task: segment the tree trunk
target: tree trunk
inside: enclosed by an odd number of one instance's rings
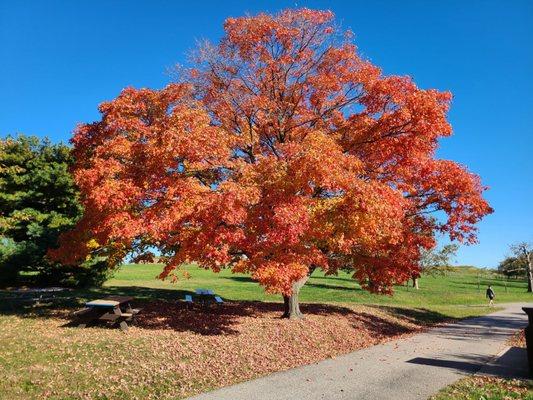
[[[292,292],[290,296],[283,296],[284,302],[284,312],[282,318],[296,319],[300,319],[304,317],[304,316],[300,309],[299,304],[299,292],[311,275],[316,268],[317,267],[310,267],[308,274],[299,280],[293,283],[292,288]]]
[[[533,259],[532,252],[530,251],[526,253],[527,257],[526,274],[527,274],[528,292],[533,292],[533,268],[532,263]]]
[[[413,277],[412,280],[412,285],[417,291],[419,288],[419,278],[415,277]]]

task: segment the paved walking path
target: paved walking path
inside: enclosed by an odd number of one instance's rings
[[[386,399],[407,400],[426,399],[446,385],[450,384],[464,376],[476,372],[505,348],[505,342],[516,330],[527,326],[527,317],[520,308],[525,304],[508,304],[504,310],[482,317],[473,318],[435,328],[430,331],[399,340],[375,346],[314,364],[273,374],[265,377],[228,387],[191,398],[195,400],[289,400]]]

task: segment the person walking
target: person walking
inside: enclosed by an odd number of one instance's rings
[[[486,296],[489,300],[489,307],[494,306],[493,300],[495,296],[495,294],[491,286],[492,285],[489,285],[486,291]]]

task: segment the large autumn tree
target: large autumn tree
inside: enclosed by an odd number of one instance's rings
[[[453,132],[446,116],[451,100],[451,93],[419,89],[408,76],[384,76],[379,68],[360,56],[350,34],[339,30],[331,12],[302,9],[225,20],[225,35],[217,46],[205,42],[196,52],[194,68],[181,72],[179,80],[161,90],[127,88],[114,100],[100,105],[102,120],[78,127],[72,140],[75,158],[74,176],[82,194],[85,214],[75,230],[63,237],[62,247],[51,255],[73,264],[85,258],[95,243],[118,260],[128,252],[140,253],[157,247],[167,264],[159,277],[168,278],[186,261],[218,272],[222,267],[249,274],[269,291],[284,295],[286,316],[299,317],[298,292],[311,272],[319,267],[331,275],[341,268],[350,268],[359,284],[373,292],[390,293],[394,284],[407,281],[418,270],[421,251],[435,246],[435,232],[448,233],[452,241],[475,242],[475,223],[492,210],[482,196],[484,189],[479,178],[455,162],[434,158],[439,139]]]

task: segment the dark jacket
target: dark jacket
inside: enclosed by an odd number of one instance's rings
[[[494,291],[490,288],[489,287],[486,291],[486,297],[490,298],[488,299],[492,299],[496,296],[495,295]]]

